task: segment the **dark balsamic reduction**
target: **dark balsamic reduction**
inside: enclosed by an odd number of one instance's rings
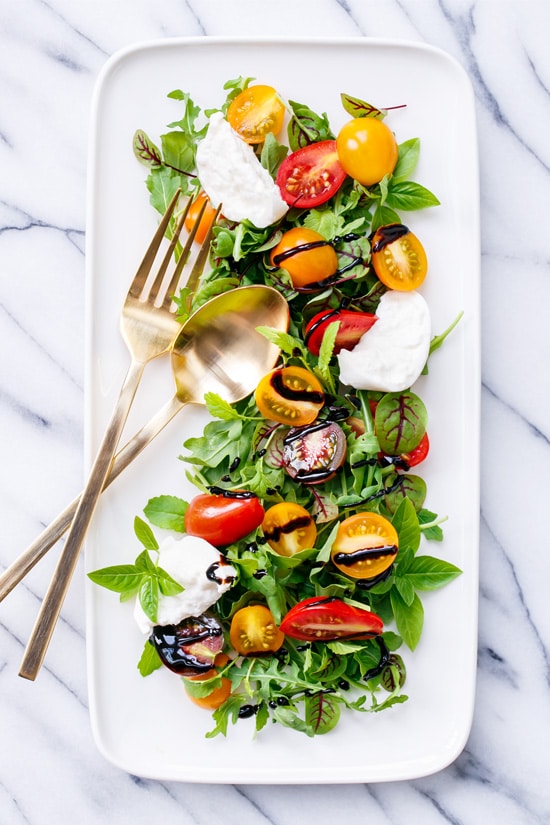
[[[235,581],[235,575],[229,575],[222,578],[217,575],[218,570],[223,567],[227,565],[222,562],[215,562],[209,566],[206,572],[207,579],[221,585],[231,583]]]
[[[325,240],[313,241],[297,245],[273,257],[273,262],[276,266],[280,266],[288,259],[302,252],[326,246],[332,246],[341,242],[356,240],[361,236],[355,233],[347,233],[346,235],[335,237],[332,242]],[[304,287],[298,287],[296,291],[303,292],[309,292],[319,290],[338,282],[341,275],[348,271],[363,261],[362,257],[354,257],[348,264],[338,269],[330,276],[320,281],[311,283]]]
[[[287,400],[310,402],[313,404],[322,404],[324,400],[324,393],[313,390],[296,390],[285,385],[281,375],[280,371],[275,371],[270,378],[270,384],[279,396]]]
[[[224,489],[214,485],[209,487],[208,488],[209,492],[215,495],[219,495],[225,498],[246,499],[257,498],[256,494],[252,491],[238,490],[237,491]]]
[[[397,554],[397,545],[384,545],[376,547],[363,548],[349,553],[340,552],[335,554],[333,558],[335,563],[344,567],[353,565],[361,561],[371,558],[377,558],[383,556],[389,556]]]
[[[275,542],[279,541],[282,535],[287,535],[297,530],[308,527],[312,520],[309,515],[294,518],[282,525],[277,525],[273,527],[273,529],[268,531],[264,530],[264,534],[267,538],[267,539]]]
[[[382,251],[387,246],[407,234],[408,234],[409,230],[407,226],[400,224],[392,224],[379,228],[376,233],[376,240],[372,246],[372,253]]]
[[[381,636],[377,636],[376,641],[379,647],[381,656],[377,665],[365,673],[364,677],[364,681],[367,681],[379,675],[389,662],[390,656],[390,652],[387,646]]]

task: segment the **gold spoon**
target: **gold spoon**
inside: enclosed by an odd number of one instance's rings
[[[254,390],[262,376],[275,365],[280,350],[255,329],[262,325],[285,331],[288,327],[289,317],[288,306],[281,294],[271,287],[257,285],[238,288],[215,297],[201,307],[184,323],[171,352],[172,366],[176,387],[176,394],[117,455],[105,486],[116,477],[187,403],[204,404],[205,393],[214,392],[229,402],[234,402],[247,396]],[[77,561],[69,568],[61,565],[61,558],[44,599],[19,672],[22,677],[34,680],[41,666]],[[77,498],[0,577],[0,599],[7,595],[68,527],[79,502]]]

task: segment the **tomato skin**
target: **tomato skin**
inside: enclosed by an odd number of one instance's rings
[[[265,605],[255,604],[239,609],[233,616],[230,628],[230,640],[233,647],[238,653],[245,656],[272,652],[276,652],[282,645],[284,641],[284,634],[277,626],[270,610]]]
[[[305,332],[305,342],[310,352],[315,355],[319,355],[323,337],[326,330],[333,323],[338,322],[339,326],[335,341],[334,354],[338,354],[342,349],[352,350],[363,335],[373,326],[377,319],[376,315],[364,312],[339,309],[318,312],[307,324]]]
[[[293,638],[304,641],[330,641],[338,639],[367,639],[379,635],[383,629],[383,623],[379,616],[371,611],[348,604],[334,597],[318,597],[314,596],[306,599],[297,604],[286,614],[281,623],[280,627],[284,634]]]
[[[407,463],[408,467],[416,466],[417,465],[426,459],[429,453],[430,445],[428,434],[425,432],[419,444],[411,451],[402,455],[403,460]]]
[[[221,653],[216,656],[214,663],[214,667],[204,673],[193,676],[187,676],[182,679],[188,696],[193,703],[202,708],[211,710],[215,710],[223,704],[231,693],[232,683],[230,679],[222,676],[221,685],[213,690],[209,695],[201,697],[193,696],[187,689],[186,681],[203,681],[212,678],[218,674],[218,669],[224,667],[229,660],[228,654]]]
[[[324,403],[324,395],[321,384],[315,376],[303,367],[289,366],[273,370],[262,378],[255,392],[255,401],[262,415],[267,419],[291,426],[301,426],[313,423]]]
[[[256,495],[243,493],[241,498],[236,494],[228,496],[215,494],[199,494],[190,501],[184,517],[184,525],[187,533],[202,538],[217,547],[231,544],[246,536],[261,524],[265,514],[264,509]]]
[[[373,512],[365,511],[346,518],[341,523],[331,550],[331,559],[334,565],[347,576],[356,579],[368,579],[376,577],[387,570],[396,558],[399,544],[398,534],[392,524],[385,517]]]
[[[204,241],[209,230],[216,216],[216,211],[211,204],[207,194],[203,191],[200,191],[190,207],[185,219],[184,224],[187,231],[191,232],[197,220],[200,220],[197,230],[195,234],[194,241],[200,244]]]
[[[328,140],[311,144],[295,151],[286,157],[281,164],[277,173],[276,182],[279,187],[282,199],[290,206],[307,209],[323,204],[336,194],[346,178],[346,174],[340,161],[335,140]]]
[[[334,275],[338,268],[338,260],[335,250],[324,237],[315,231],[305,227],[294,227],[283,234],[281,239],[271,252],[270,261],[273,266],[283,268],[289,273],[294,287],[299,289],[324,281]]]
[[[268,133],[278,134],[282,127],[285,113],[285,108],[274,87],[258,84],[245,89],[233,99],[227,111],[227,119],[233,130],[237,132],[246,143],[253,144],[262,143]]]
[[[275,552],[282,556],[289,557],[304,549],[313,547],[317,536],[317,529],[313,518],[305,508],[295,502],[281,502],[274,505],[267,510],[262,525],[262,530],[269,545]]]
[[[375,233],[372,240],[372,265],[379,280],[390,289],[401,291],[410,291],[416,289],[424,282],[428,269],[428,263],[426,253],[419,239],[405,226],[401,224],[392,224],[378,229]]]
[[[362,117],[353,119],[344,125],[337,136],[336,143],[338,155],[341,164],[346,173],[364,186],[371,186],[377,184],[387,175],[391,175],[397,163],[398,157],[398,148],[394,135],[383,121],[372,117]]]
[[[323,421],[310,426],[291,428],[285,437],[283,449],[283,465],[285,470],[294,480],[311,485],[323,483],[332,479],[345,460],[347,451],[347,439],[342,429],[337,423],[329,421]]]

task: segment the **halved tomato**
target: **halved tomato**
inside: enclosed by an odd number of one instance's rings
[[[339,639],[368,639],[380,634],[383,629],[383,623],[378,615],[369,610],[350,605],[335,597],[319,597],[315,596],[305,599],[297,604],[286,614],[281,623],[280,628],[284,634],[293,638],[305,641],[329,641]]]
[[[273,370],[262,378],[255,392],[255,399],[259,410],[265,418],[291,426],[301,426],[309,424],[315,420],[324,403],[324,395],[321,384],[315,376],[304,368],[295,366],[288,366]]]
[[[233,616],[230,628],[230,640],[234,649],[241,655],[251,655],[277,651],[282,645],[284,641],[284,635],[277,626],[270,610],[265,605],[255,604],[239,609]]]
[[[262,143],[268,133],[277,134],[282,127],[285,113],[285,107],[276,90],[270,86],[258,84],[245,89],[232,100],[227,112],[227,119],[232,128],[242,137],[245,142],[252,144]]]
[[[311,144],[288,155],[282,162],[277,175],[276,181],[284,201],[291,206],[302,208],[311,208],[319,205],[330,199],[338,190],[346,178],[346,174],[339,159],[335,140],[329,140]]]
[[[389,520],[374,512],[366,511],[346,518],[341,523],[331,550],[331,559],[334,565],[347,576],[357,579],[368,579],[378,576],[389,568],[397,556],[399,540],[397,532]]]
[[[364,312],[340,309],[334,309],[319,312],[308,322],[305,332],[305,342],[310,352],[315,355],[319,355],[323,337],[328,327],[333,323],[338,322],[339,326],[337,333],[333,353],[337,354],[343,349],[352,350],[364,334],[373,326],[377,319],[376,315]]]
[[[289,557],[304,549],[313,547],[317,536],[317,529],[313,518],[305,508],[295,502],[280,502],[267,509],[262,525],[262,531],[270,547],[279,555]]]
[[[222,677],[219,686],[213,688],[211,692],[205,696],[197,696],[193,694],[192,687],[188,687],[189,682],[205,681],[218,676],[220,671],[229,661],[229,657],[224,653],[219,653],[214,660],[214,667],[204,673],[196,675],[183,677],[183,681],[187,694],[193,703],[202,708],[213,710],[221,706],[226,700],[231,693],[232,683],[230,679],[224,676]]]
[[[199,222],[194,239],[197,243],[202,244],[216,216],[216,210],[211,204],[207,194],[203,191],[200,191],[190,207],[184,223],[187,231],[190,233],[198,220]]]
[[[419,443],[414,449],[407,453],[402,454],[401,459],[410,467],[415,466],[425,460],[429,452],[430,446],[428,435],[426,431]]]
[[[321,421],[308,426],[291,428],[283,440],[283,466],[286,472],[295,480],[307,484],[317,484],[325,482],[334,477],[337,471],[344,463],[347,451],[347,439],[342,429],[337,423],[329,421]]]
[[[419,239],[405,226],[401,224],[392,224],[380,228],[375,232],[372,242],[372,264],[376,274],[381,282],[390,289],[401,291],[408,291],[416,289],[422,284],[427,274],[428,264],[426,253]]]

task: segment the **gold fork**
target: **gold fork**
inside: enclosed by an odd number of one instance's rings
[[[20,675],[31,680],[35,679],[44,658],[75,568],[83,541],[111,467],[116,449],[146,363],[168,352],[181,327],[175,316],[173,299],[200,220],[199,214],[167,285],[165,277],[185,221],[191,200],[187,204],[180,217],[167,250],[156,273],[152,285],[148,286],[157,254],[181,194],[178,189],[169,205],[136,273],[122,308],[120,323],[121,332],[132,359],[122,386],[118,400],[79,502],[62,552],[40,610],[22,661]],[[206,262],[211,234],[208,233],[197,255],[190,280],[194,284]]]

